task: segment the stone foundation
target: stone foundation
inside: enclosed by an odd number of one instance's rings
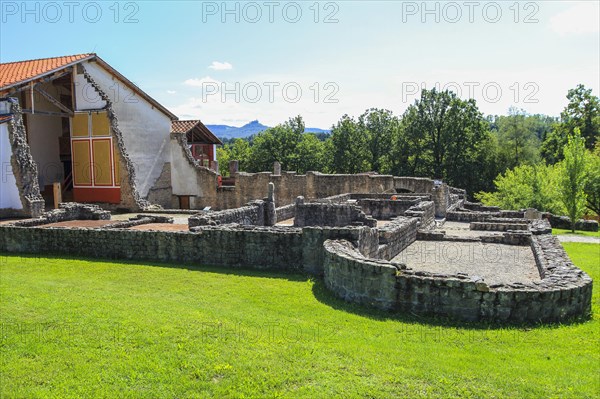
[[[495,227],[511,222],[517,226],[527,226],[527,230],[463,237],[446,236],[443,231],[419,229],[434,211],[433,201],[423,201],[420,217],[398,217],[379,229],[366,226],[325,227],[321,226],[291,227],[264,227],[265,221],[275,221],[277,212],[271,200],[253,202],[242,208],[190,217],[189,231],[141,231],[127,228],[150,223],[173,223],[170,217],[142,215],[129,220],[100,227],[80,228],[43,226],[69,220],[110,220],[110,214],[96,206],[68,203],[42,217],[0,226],[0,252],[79,256],[94,258],[168,262],[177,264],[196,263],[232,268],[247,267],[324,275],[325,285],[337,296],[346,300],[379,308],[418,314],[441,316],[463,321],[508,322],[513,323],[562,322],[574,317],[589,316],[591,309],[592,279],[571,263],[546,220],[514,221],[515,212],[494,212],[500,219],[486,224]],[[532,281],[491,284],[480,277],[464,273],[446,274],[412,270],[405,263],[390,261],[418,239],[442,242],[491,243],[531,249],[540,278]],[[358,206],[330,201],[294,205],[296,212],[305,212],[304,221],[312,209],[333,211],[332,224],[350,215],[354,223]],[[231,219],[239,223],[246,219],[248,225],[230,224]],[[339,201],[347,200],[347,196],[340,196]]]
[[[591,313],[592,281],[588,275],[573,265],[556,238],[547,233],[528,237],[542,280],[538,282],[489,285],[480,278],[461,274],[451,275],[437,274],[411,270],[401,263],[369,260],[346,241],[334,240],[325,242],[325,285],[339,297],[352,302],[374,306],[379,308],[425,315],[443,316],[462,321],[475,321],[521,323],[538,323],[563,322],[575,317],[588,317]]]

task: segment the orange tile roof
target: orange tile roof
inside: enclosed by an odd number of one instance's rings
[[[198,120],[175,120],[177,121],[172,121],[171,126],[171,133],[186,133],[196,126],[196,125],[202,121]]]
[[[173,120],[171,124],[171,133],[185,133],[189,143],[200,142],[208,144],[224,144],[199,120]]]
[[[70,64],[89,58],[97,56],[91,52],[87,54],[83,54],[50,58],[14,62],[4,63],[0,64],[0,90],[8,88],[17,84],[24,83],[52,72],[52,71],[60,69]]]

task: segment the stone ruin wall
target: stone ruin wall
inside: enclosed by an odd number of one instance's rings
[[[463,207],[454,209],[448,211],[446,216],[447,220],[452,221],[475,223],[473,229],[482,230],[494,230],[485,226],[486,222],[497,222],[501,219],[509,219],[505,223],[511,223],[510,219],[529,218],[541,218],[549,221],[551,228],[567,229],[571,230],[570,219],[565,216],[558,216],[545,212],[540,212],[534,209],[510,210],[501,210],[497,207],[484,206],[478,203],[473,203],[464,201]],[[597,232],[599,224],[594,220],[585,220],[581,219],[576,224],[576,230]],[[519,229],[518,225],[511,229]],[[505,229],[511,228],[506,225]]]
[[[252,200],[263,198],[267,186],[270,182],[274,183],[276,203],[280,206],[292,204],[299,195],[310,201],[347,193],[360,193],[381,194],[389,197],[399,191],[407,190],[413,193],[418,193],[430,195],[436,204],[436,216],[444,217],[447,207],[465,198],[466,194],[464,190],[453,188],[443,184],[437,188],[433,180],[425,178],[399,177],[388,175],[366,174],[324,174],[317,172],[309,172],[304,175],[299,175],[294,172],[284,172],[277,175],[270,172],[253,173],[237,172],[235,176],[235,186],[217,188],[215,196],[208,194],[202,198],[198,198],[198,208],[210,206],[216,209],[226,209],[240,207]]]
[[[265,205],[265,201],[252,201],[245,206],[238,208],[208,213],[192,216],[188,219],[188,223],[189,227],[206,226],[213,226],[231,224],[233,223],[250,226],[265,226],[272,225],[265,222],[270,218],[264,213],[268,212],[268,208]]]
[[[518,323],[559,322],[575,317],[591,315],[592,280],[587,274],[574,266],[556,238],[548,233],[550,226],[543,226],[525,234],[517,234],[516,240],[509,237],[510,233],[505,233],[504,243],[531,246],[542,280],[538,282],[488,285],[482,280],[460,274],[447,275],[411,270],[404,264],[367,258],[355,249],[352,244],[343,240],[330,240],[325,243],[324,277],[326,286],[343,300],[390,310],[397,310],[422,315],[446,316],[456,320]],[[444,239],[438,236],[437,240]]]
[[[38,171],[37,166],[31,154],[26,135],[21,108],[17,100],[13,98],[9,98],[13,117],[8,123],[8,136],[12,151],[11,162],[11,168],[19,188],[19,195],[23,209],[19,210],[11,209],[0,209],[0,218],[31,216],[36,217],[40,216],[44,211],[45,203],[41,195],[38,180]]]
[[[298,197],[295,204],[296,208],[296,212],[294,222],[294,227],[317,226],[324,226],[339,227],[353,225],[363,225],[373,227],[377,227],[377,221],[363,212],[360,206],[350,203],[337,203],[333,202],[325,203],[321,202],[305,203],[303,197]]]
[[[269,227],[228,224],[229,218],[238,220],[261,209],[258,203],[232,214],[234,210],[216,213],[221,218],[218,222],[192,227],[186,232],[128,230],[124,227],[145,223],[170,223],[169,218],[139,216],[131,220],[98,228],[28,227],[27,220],[0,227],[0,252],[70,255],[96,258],[205,264],[231,268],[247,267],[324,275],[326,286],[337,296],[345,300],[380,308],[426,315],[446,316],[456,320],[521,323],[558,322],[590,314],[592,281],[588,275],[574,266],[551,231],[549,223],[545,220],[527,221],[528,229],[524,231],[505,231],[502,235],[474,237],[451,237],[438,230],[419,230],[422,218],[399,216],[380,229],[363,226],[327,227]],[[542,280],[529,283],[487,284],[483,279],[461,273],[449,275],[412,270],[402,263],[390,261],[417,239],[439,241],[469,241],[531,247]],[[32,225],[72,219],[110,219],[110,214],[92,205],[67,204],[60,209],[49,213]],[[526,219],[497,218],[483,223],[499,232],[507,222],[522,226]],[[327,208],[330,204],[321,201],[320,206]]]

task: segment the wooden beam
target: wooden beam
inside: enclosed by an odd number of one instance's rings
[[[67,113],[60,112],[46,111],[42,111],[36,110],[33,113],[31,109],[22,109],[22,113],[26,114],[30,114],[48,116],[49,116],[70,117],[71,115]]]
[[[51,75],[47,76],[31,81],[29,81],[21,85],[13,87],[4,92],[8,96],[14,95],[16,93],[29,89],[32,83],[35,85],[42,83],[46,83],[65,76],[71,73],[73,69],[71,66],[65,69],[58,71]]]
[[[74,112],[57,100],[44,90],[39,87],[36,85],[35,87],[34,85],[34,90],[41,94],[44,97],[58,108],[69,115],[69,116],[73,116]]]

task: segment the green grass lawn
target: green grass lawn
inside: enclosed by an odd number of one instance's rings
[[[255,271],[229,271],[206,267],[190,268],[70,259],[0,256],[0,398],[92,398],[309,397],[313,398],[348,397],[413,398],[417,397],[498,398],[597,398],[600,394],[600,294],[595,286],[593,320],[571,324],[528,328],[454,324],[440,320],[396,315],[347,304],[328,294],[321,281],[302,276]],[[600,246],[596,244],[565,243],[565,247],[576,264],[598,281],[600,274],[598,262]]]
[[[572,233],[571,230],[563,229],[559,229],[553,228],[552,230],[552,234],[557,235],[557,234],[566,235],[579,235],[593,237],[600,237],[600,231],[597,232],[583,231],[576,230],[575,233]]]

